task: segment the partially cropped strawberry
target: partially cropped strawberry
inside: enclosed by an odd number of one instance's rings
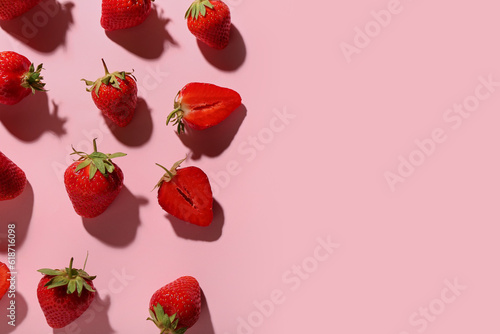
[[[42,0],[0,0],[0,20],[9,20],[14,18],[23,14],[29,10]]]
[[[211,47],[217,49],[223,49],[228,45],[230,35],[231,19],[229,7],[222,1],[216,0],[195,0],[186,12],[185,17],[187,20],[188,29],[197,39]]]
[[[103,0],[102,2],[101,25],[105,30],[110,31],[129,28],[136,26],[144,22],[150,13],[151,9],[151,2],[155,0]]]
[[[158,200],[159,204],[165,211],[181,220],[200,226],[206,226],[210,225],[213,219],[213,197],[211,187],[207,176],[200,168],[192,166],[191,167],[179,168],[180,164],[186,159],[184,159],[175,163],[170,170],[158,164],[157,165],[164,169],[166,172],[158,183]]]
[[[73,263],[72,257],[69,266],[70,267],[63,269],[41,269],[37,271],[44,275],[40,280],[37,289],[37,295],[40,306],[45,316],[48,325],[53,328],[63,328],[77,319],[88,309],[95,297],[96,292],[93,281],[97,276],[91,276],[85,272],[85,264],[83,269],[76,269],[72,267]]]
[[[86,218],[93,218],[102,214],[117,197],[123,186],[124,175],[120,168],[110,160],[125,155],[124,153],[105,154],[97,151],[96,142],[95,138],[93,144],[94,148],[94,152],[89,155],[83,152],[74,151],[72,154],[80,155],[80,159],[69,166],[66,170],[64,176],[64,181],[67,192],[77,214]]]
[[[241,96],[235,91],[231,89],[217,86],[213,84],[193,82],[186,85],[178,92],[174,102],[174,110],[168,115],[167,124],[173,122],[177,127],[178,133],[183,133],[185,124],[196,130],[202,130],[216,125],[225,119],[235,110],[241,105]]]
[[[198,282],[194,277],[188,276],[183,276],[157,290],[152,296],[149,307],[150,316],[147,320],[153,321],[161,331],[161,333],[170,333],[181,334],[194,325],[198,321],[201,310],[201,290]]]
[[[104,66],[105,75],[93,82],[82,78],[90,88],[86,88],[91,94],[93,100],[98,109],[100,109],[105,116],[118,126],[124,127],[130,123],[134,115],[137,104],[137,87],[136,80],[132,73],[123,71],[110,73],[103,59],[102,61]]]
[[[0,201],[7,200],[15,198],[21,194],[25,188],[27,183],[27,179],[24,171],[8,158],[0,151]]]
[[[8,105],[13,105],[19,102],[31,93],[35,93],[37,91],[45,91],[44,87],[45,85],[42,81],[43,77],[41,76],[42,64],[38,65],[35,70],[34,64],[29,61],[25,56],[12,51],[2,51],[0,54],[0,103]]]
[[[10,284],[9,280],[11,276],[10,271],[6,264],[1,262],[0,263],[0,301],[9,288]]]

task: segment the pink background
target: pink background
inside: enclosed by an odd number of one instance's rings
[[[6,233],[6,222],[17,222],[17,326],[14,331],[1,317],[1,333],[156,333],[154,325],[145,321],[151,293],[181,275],[193,275],[199,280],[204,294],[202,317],[188,334],[299,333],[303,332],[411,334],[418,333],[498,333],[499,287],[498,253],[500,168],[499,147],[500,69],[498,4],[488,0],[450,1],[369,0],[306,3],[297,1],[227,0],[232,10],[233,34],[228,50],[217,52],[197,43],[187,29],[183,15],[191,1],[155,1],[155,10],[142,26],[108,35],[100,27],[100,1],[79,2],[46,0],[22,19],[0,25],[0,49],[20,52],[36,63],[43,62],[48,93],[31,96],[15,107],[0,106],[0,149],[26,171],[30,184],[23,195],[14,201],[0,203],[1,235]],[[90,150],[90,141],[97,135],[102,152],[126,151],[129,156],[115,160],[125,173],[125,189],[105,214],[95,220],[83,220],[74,213],[62,183],[62,173],[70,161],[71,144],[80,150]],[[88,271],[98,276],[94,283],[100,293],[90,310],[69,328],[53,331],[47,326],[35,295],[41,267],[65,267],[72,255],[80,266],[89,250]],[[163,172],[154,163],[170,164],[191,152],[185,166],[196,165],[208,173],[215,195],[215,221],[209,228],[199,228],[168,217],[158,205],[153,187]],[[209,82],[235,89],[242,95],[244,106],[215,128],[180,139],[164,122],[179,88],[191,81]],[[111,70],[135,70],[141,99],[136,117],[128,128],[110,131],[79,79],[95,79],[102,74],[101,57]],[[6,313],[7,297],[0,302],[1,314]],[[2,249],[0,260],[8,258]]]

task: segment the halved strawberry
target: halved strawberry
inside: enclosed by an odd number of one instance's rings
[[[161,207],[167,212],[180,219],[193,224],[201,226],[209,226],[213,219],[213,199],[212,192],[207,175],[199,167],[192,167],[178,168],[185,159],[182,159],[174,164],[170,170],[158,164],[157,165],[164,169],[166,172],[157,185],[158,189],[158,201]]]
[[[219,123],[225,119],[235,110],[241,105],[241,96],[235,91],[231,89],[217,86],[213,84],[193,82],[189,83],[180,90],[177,95],[174,102],[174,110],[168,115],[167,124],[173,122],[177,127],[178,134],[184,132],[184,123],[196,130],[202,130],[213,126]]]
[[[9,280],[11,276],[10,272],[6,264],[0,262],[0,301],[7,291],[10,285],[10,281]]]

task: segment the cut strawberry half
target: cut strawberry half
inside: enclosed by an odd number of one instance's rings
[[[201,226],[206,226],[210,225],[213,219],[213,197],[209,181],[207,176],[199,167],[192,167],[178,168],[185,159],[175,163],[170,170],[158,164],[157,165],[164,169],[166,172],[157,185],[158,189],[158,202],[163,209],[170,214],[184,221]]]
[[[9,281],[11,276],[10,272],[6,264],[0,262],[0,301],[7,291],[10,285],[10,281]]]
[[[169,115],[167,119],[167,124],[173,122],[177,127],[178,134],[184,132],[184,125],[186,124],[190,127],[196,130],[202,130],[213,126],[220,123],[241,105],[242,100],[240,95],[235,91],[231,89],[217,86],[213,84],[193,82],[186,85],[178,92],[174,102],[174,109]]]

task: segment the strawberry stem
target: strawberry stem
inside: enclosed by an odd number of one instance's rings
[[[105,74],[107,75],[111,74],[110,73],[104,60],[105,59],[101,59],[105,70]]]
[[[30,66],[28,71],[24,74],[22,79],[21,86],[28,89],[31,89],[33,94],[37,91],[46,91],[45,87],[45,83],[42,82],[43,78],[43,76],[41,76],[41,71],[43,68],[43,64],[38,65],[35,71],[35,67],[34,64],[33,62]]]
[[[186,157],[174,163],[170,170],[169,170],[163,166],[157,163],[155,164],[158,166],[162,168],[166,172],[159,181],[153,189],[153,190],[160,187],[163,182],[170,182],[177,173],[177,169],[187,158],[187,154]]]

